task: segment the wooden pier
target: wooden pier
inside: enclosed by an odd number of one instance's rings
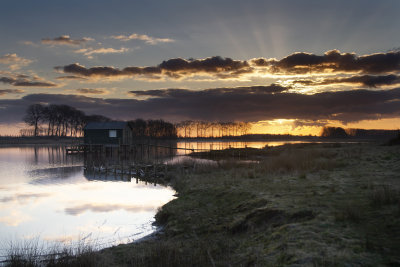
[[[157,148],[163,148],[173,150],[181,150],[193,152],[208,151],[208,149],[183,148],[171,146],[155,144],[150,144],[136,143],[138,144],[127,145],[111,146],[103,145],[99,145],[83,144],[67,146],[66,149],[66,154],[90,153],[103,152],[109,149],[117,150],[119,154],[120,153],[129,153],[135,151],[139,149],[149,149],[150,147]]]
[[[68,154],[72,154],[83,153],[85,150],[85,145],[72,145],[74,146],[69,146],[65,148],[67,156]]]
[[[85,166],[85,171],[96,174],[112,175],[116,176],[117,175],[121,175],[136,176],[142,178],[146,177],[150,177],[157,178],[164,177],[167,171],[167,164],[132,164],[127,166],[121,165],[106,165],[94,166],[96,165],[89,166]]]
[[[85,165],[84,172],[84,176],[89,180],[115,181],[130,182],[134,178],[138,184],[139,180],[156,185],[165,182],[169,168],[167,164],[131,164],[129,165]]]

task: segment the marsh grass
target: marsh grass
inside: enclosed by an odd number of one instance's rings
[[[370,200],[372,205],[376,207],[380,207],[386,205],[400,204],[400,190],[393,188],[388,185],[384,185],[382,186],[376,187],[371,190],[370,195]]]
[[[41,245],[38,238],[36,238],[20,243],[10,242],[8,248],[7,255],[3,263],[6,266],[38,266],[41,264],[42,258],[41,258],[44,253],[45,249],[43,245]]]
[[[324,169],[325,170],[331,170],[338,165],[333,156],[335,154],[320,150],[314,150],[306,151],[302,150],[294,152],[293,150],[287,150],[274,157],[264,159],[260,164],[260,168],[267,173],[281,173],[300,172],[302,173]]]
[[[353,203],[346,203],[345,205],[339,208],[338,209],[334,214],[335,218],[336,221],[341,222],[347,222],[360,223],[362,220],[362,210],[360,207]]]
[[[28,267],[45,266],[58,266],[62,267],[67,266],[104,266],[100,260],[93,243],[88,243],[81,241],[73,245],[47,244],[40,241],[38,237],[33,239],[17,242],[11,242],[4,261],[1,263],[5,266],[24,266]]]
[[[365,265],[371,266],[396,262],[400,260],[398,256],[400,242],[393,238],[393,233],[400,233],[400,226],[398,221],[399,199],[391,173],[400,155],[396,151],[369,144],[333,145],[322,144],[318,145],[285,146],[252,153],[255,157],[247,150],[247,159],[254,160],[243,162],[231,159],[232,151],[226,153],[228,159],[221,158],[217,165],[207,165],[191,170],[184,176],[177,175],[175,179],[180,181],[179,197],[162,208],[159,213],[166,228],[167,236],[172,236],[180,240],[189,238],[188,231],[195,231],[202,238],[204,232],[213,232],[212,236],[221,240],[234,240],[228,260],[219,260],[227,253],[224,246],[220,247],[210,244],[209,249],[215,260],[217,266],[253,266],[314,265],[318,266]],[[376,160],[389,154],[391,158],[383,165]],[[383,187],[375,185],[386,182],[391,187]],[[378,205],[394,207],[389,209],[380,209]],[[185,216],[196,217],[191,220],[180,218]]]
[[[160,266],[168,267],[183,266],[212,266],[212,259],[207,252],[206,247],[199,243],[197,250],[190,251],[187,245],[181,242],[171,243],[173,242],[162,242],[148,243],[138,246],[134,246],[135,254],[125,255],[127,258],[123,261],[129,262],[129,266],[141,266],[145,267]]]
[[[392,146],[395,145],[400,145],[400,130],[398,130],[397,136],[387,142],[386,145]]]
[[[197,158],[202,158],[209,159],[209,153],[219,153],[219,158],[215,161],[198,162],[195,160],[186,160],[174,166],[178,169],[186,169],[188,173],[209,173],[222,170],[247,169],[249,178],[253,178],[260,173],[275,173],[294,173],[298,172],[302,176],[306,176],[306,172],[321,170],[331,170],[339,165],[335,158],[337,152],[332,150],[308,148],[304,144],[300,144],[299,149],[293,148],[289,144],[280,149],[272,148],[262,150],[246,148],[242,149],[230,149],[219,151],[204,152],[192,153]],[[231,158],[232,150],[236,150],[236,155],[241,150],[243,155],[246,154],[250,158],[258,160],[239,160]],[[223,155],[227,156],[224,159]]]

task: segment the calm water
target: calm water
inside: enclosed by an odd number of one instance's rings
[[[39,239],[46,242],[60,242],[70,244],[79,240],[94,241],[97,245],[102,247],[124,242],[130,242],[151,233],[155,230],[152,224],[157,208],[171,200],[175,192],[170,188],[162,186],[156,186],[124,177],[115,177],[105,180],[84,177],[82,156],[67,156],[64,149],[60,147],[12,147],[0,149],[0,255],[9,246],[9,242],[18,243],[22,240]]]
[[[266,146],[278,146],[286,144],[304,143],[308,141],[253,141],[249,142],[237,141],[201,141],[197,142],[177,142],[177,147],[180,148],[190,149],[209,150],[220,150],[230,148],[242,148],[246,147],[258,148],[262,148]],[[183,150],[178,150],[177,152],[179,155],[189,153],[192,151]]]

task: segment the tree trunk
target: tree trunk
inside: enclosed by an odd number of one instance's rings
[[[35,121],[34,130],[34,136],[36,137],[38,133],[38,120]]]

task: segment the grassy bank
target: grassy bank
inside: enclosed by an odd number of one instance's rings
[[[116,265],[151,266],[230,266],[329,265],[396,265],[400,263],[400,176],[400,152],[398,147],[380,146],[374,144],[350,145],[313,144],[307,145],[292,145],[247,153],[247,157],[256,157],[260,163],[225,161],[217,165],[198,165],[189,171],[178,172],[171,178],[171,182],[178,192],[178,198],[165,205],[156,216],[157,222],[164,226],[164,233],[156,240],[116,247],[103,251],[101,255]]]
[[[382,146],[375,144],[300,144],[257,150],[240,151],[246,156],[247,161],[232,160],[232,151],[226,151],[225,159],[216,164],[187,162],[170,170],[165,181],[170,183],[178,192],[178,198],[164,205],[156,215],[157,223],[163,226],[163,230],[154,238],[138,243],[117,246],[101,251],[91,258],[93,266],[304,266],[359,266],[400,265],[400,150],[398,146]],[[209,158],[208,154],[196,156]],[[222,160],[224,155],[217,155]]]

